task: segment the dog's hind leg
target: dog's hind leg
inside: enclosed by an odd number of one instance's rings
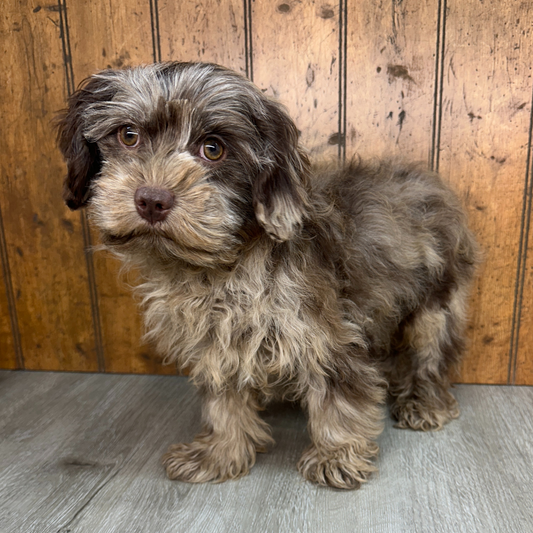
[[[389,376],[389,391],[391,414],[397,421],[396,427],[427,431],[440,429],[449,421],[460,416],[456,400],[449,391],[451,374],[457,365],[464,348],[465,314],[467,290],[460,288],[453,291],[445,303],[432,302],[418,309],[402,324],[399,333],[399,342],[396,347],[394,367]]]
[[[203,398],[203,431],[190,443],[182,443],[171,446],[163,460],[169,478],[183,481],[200,483],[209,481],[220,482],[231,479],[235,479],[247,474],[255,462],[256,451],[264,451],[265,447],[273,442],[267,424],[258,415],[259,406],[251,391],[225,391],[216,395],[209,393]]]

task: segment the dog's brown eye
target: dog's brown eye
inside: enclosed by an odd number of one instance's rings
[[[130,148],[134,147],[138,144],[140,137],[138,132],[133,127],[129,126],[124,126],[119,129],[118,136],[121,143],[125,146]]]
[[[205,159],[212,161],[216,161],[221,159],[224,154],[224,148],[222,144],[218,139],[214,138],[209,138],[204,141],[201,150],[201,156]]]

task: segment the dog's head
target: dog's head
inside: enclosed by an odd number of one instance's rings
[[[305,215],[307,179],[309,168],[308,159],[298,146],[298,131],[284,109],[277,103],[264,96],[258,88],[237,73],[213,64],[189,63],[166,63],[123,70],[107,70],[90,77],[70,99],[68,109],[58,118],[59,145],[69,167],[64,189],[65,202],[72,209],[90,205],[92,218],[101,231],[104,243],[124,250],[151,247],[153,252],[181,258],[196,264],[209,264],[231,261],[235,250],[248,234],[261,228],[273,239],[281,242],[290,239],[297,231]]]

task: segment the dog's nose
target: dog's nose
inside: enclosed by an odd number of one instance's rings
[[[174,195],[168,190],[152,187],[141,187],[135,192],[134,199],[137,211],[143,218],[152,224],[163,221],[167,216],[174,204]]]

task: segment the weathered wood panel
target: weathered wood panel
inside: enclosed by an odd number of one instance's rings
[[[529,225],[529,241],[527,249],[527,257],[524,262],[524,284],[523,291],[521,295],[521,311],[519,327],[516,360],[515,364],[517,368],[513,368],[511,378],[513,383],[520,385],[529,385],[533,384],[533,236],[531,233],[533,229],[533,217],[531,211],[526,212],[525,226]],[[531,209],[531,191],[533,175],[530,168],[528,188],[529,205],[525,205]]]
[[[9,369],[14,369],[18,367],[14,344],[14,339],[12,330],[7,296],[4,283],[0,275],[0,368]]]
[[[242,0],[201,0],[197,2],[177,2],[170,0],[158,0],[158,19],[159,23],[161,56],[161,60],[196,61],[204,61],[217,63],[242,73],[246,71],[244,20],[244,4]]]
[[[119,68],[153,62],[152,29],[149,3],[141,0],[124,3],[112,1],[100,3],[75,2],[69,5],[68,23],[73,79],[76,84],[96,71],[107,68]],[[133,299],[127,280],[135,280],[135,273],[125,276],[119,274],[120,263],[105,251],[97,251],[94,255],[94,280],[96,284],[100,316],[102,350],[105,370],[111,372],[157,373],[175,371],[169,367],[162,367],[161,358],[142,342],[142,319],[136,303]],[[92,241],[98,243],[97,232],[93,232]]]
[[[7,254],[3,224],[2,215],[0,210],[0,368],[15,369],[19,367],[22,363],[21,358],[17,361],[17,354],[15,345],[17,332],[13,331],[13,319],[17,319],[11,315],[10,310],[9,299],[12,299],[11,276],[9,268],[9,262]]]
[[[58,5],[46,6],[27,0],[12,0],[4,4],[1,22],[3,83],[0,104],[2,112],[3,144],[0,182],[2,190],[0,200],[19,325],[24,366],[28,369],[97,370],[88,282],[79,214],[65,212],[61,196],[64,169],[55,142],[55,134],[50,122],[57,110],[61,108],[66,94]]]
[[[338,107],[339,77],[338,55],[339,49],[339,17],[338,6],[317,1],[284,3],[277,0],[252,2],[252,80],[267,94],[274,96],[286,106],[300,131],[303,145],[316,156],[332,157],[337,155],[338,148],[339,120]]]
[[[347,75],[347,118],[346,145],[348,155],[358,153],[364,158],[371,156],[401,156],[407,160],[424,161],[430,162],[432,143],[435,77],[435,54],[438,31],[438,0],[427,1],[409,0],[401,2],[376,2],[372,0],[364,0],[356,3],[348,2]]]
[[[124,280],[117,280],[119,263],[101,251],[85,257],[84,245],[98,238],[87,231],[85,217],[64,208],[60,195],[64,166],[55,145],[50,121],[74,86],[95,70],[168,59],[215,61],[249,75],[267,94],[274,95],[286,105],[302,133],[302,141],[318,158],[357,153],[363,156],[393,154],[434,164],[464,199],[474,228],[486,255],[472,305],[471,349],[462,371],[465,382],[533,383],[533,285],[531,239],[525,265],[525,237],[532,198],[523,203],[531,114],[533,5],[529,2],[409,0],[388,3],[299,1],[205,0],[190,4],[160,0],[106,1],[98,3],[69,2],[46,6],[27,0],[10,0],[1,22],[4,79],[0,111],[6,136],[2,161],[0,205],[20,335],[21,366],[38,369],[105,370],[115,372],[174,372],[162,367],[151,349],[141,343],[142,326],[139,311]],[[6,295],[2,287],[0,294],[0,366],[11,368],[17,364]],[[526,186],[531,192],[531,171]]]
[[[143,0],[133,0],[126,2],[122,2],[115,0],[107,0],[99,3],[81,2],[73,2],[68,4],[68,23],[72,66],[76,84],[80,82],[86,77],[98,70],[108,68],[121,68],[134,65],[153,62],[152,31],[149,1]]]
[[[526,167],[531,94],[531,41],[523,32],[530,25],[533,14],[531,2],[502,2],[491,0],[480,3],[475,0],[449,0],[446,25],[446,51],[444,61],[443,106],[440,163],[440,172],[460,193],[468,208],[471,225],[483,248],[485,258],[475,290],[472,308],[472,348],[461,370],[465,382],[506,383],[508,378],[510,337],[511,333],[518,245],[520,232],[523,185]]]
[[[516,355],[512,353],[514,358],[510,374],[511,382],[522,385],[533,385],[533,380],[533,94],[529,108],[530,120],[528,155],[528,166],[524,182],[524,196],[522,221],[521,258],[518,267],[518,300],[515,309],[519,320],[515,320],[515,337],[519,336],[516,343]],[[526,20],[519,44],[520,61],[527,63],[521,69],[524,73],[528,73],[528,79],[533,86],[533,79],[531,63],[531,43],[533,39],[533,17],[531,12],[533,8],[529,6],[529,16]]]

